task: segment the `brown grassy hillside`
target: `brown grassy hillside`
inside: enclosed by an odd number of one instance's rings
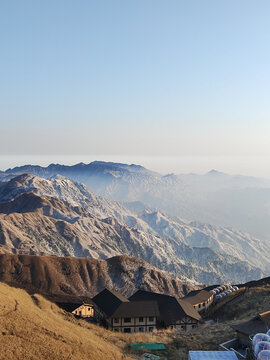
[[[83,296],[92,297],[105,287],[112,289],[118,290],[127,295],[131,295],[138,288],[180,297],[184,295],[194,287],[186,285],[180,281],[174,279],[145,261],[123,255],[104,260],[99,260],[88,258],[58,257],[54,256],[41,256],[0,254],[0,281],[4,282],[10,285],[23,288],[32,293],[40,293],[44,295],[61,295]]]
[[[212,311],[212,316],[219,319],[219,321],[228,321],[232,322],[237,323],[250,319],[260,313],[270,310],[270,284],[265,284],[267,285],[248,288],[243,292],[243,296],[241,296],[234,301],[227,302],[222,305],[217,311]]]
[[[12,360],[17,359],[23,360],[36,359],[79,359],[77,360],[90,359],[97,360],[112,359],[127,360],[133,358],[130,356],[126,356],[123,351],[125,343],[119,339],[113,340],[113,333],[108,332],[109,336],[103,336],[104,330],[96,327],[90,326],[83,322],[72,323],[66,320],[64,312],[54,305],[38,295],[32,297],[23,290],[12,288],[4,284],[0,284],[0,338],[1,344],[0,359]]]

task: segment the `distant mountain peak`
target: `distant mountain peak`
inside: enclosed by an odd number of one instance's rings
[[[208,175],[224,175],[226,174],[215,169],[211,169],[210,171],[205,174]]]

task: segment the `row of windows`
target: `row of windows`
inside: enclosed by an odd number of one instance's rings
[[[131,329],[133,329],[129,327],[125,327],[124,329],[123,327],[123,332],[126,333],[131,333]],[[145,332],[145,331],[144,327],[140,327],[138,328],[139,332]],[[149,332],[153,332],[154,328],[155,327],[149,327],[148,330]],[[114,331],[118,332],[121,331],[117,328],[115,328]]]
[[[124,323],[129,323],[131,322],[131,318],[130,317],[126,317],[125,319],[124,317]],[[142,323],[143,321],[144,323],[144,319],[147,319],[147,318],[141,317],[137,318],[140,320],[138,321]],[[154,317],[149,317],[148,316],[148,321],[150,322],[154,322]],[[119,323],[119,318],[114,318],[114,323]]]
[[[210,302],[212,298],[210,300],[209,298],[206,302],[205,304],[205,302],[203,304],[199,304],[198,307],[200,308],[202,305],[204,307],[206,304],[207,302],[208,304]]]
[[[82,315],[82,310],[75,310],[75,314],[78,315]],[[86,311],[91,311],[92,309],[93,308],[90,308],[86,309]],[[85,310],[85,309],[84,308],[84,310]]]
[[[75,314],[76,314],[80,313],[81,315],[82,311],[83,310],[75,310]],[[87,308],[86,311],[90,311],[93,309],[91,308]],[[84,308],[84,310],[85,310],[85,309]]]

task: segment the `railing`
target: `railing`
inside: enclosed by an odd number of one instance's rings
[[[245,349],[245,355],[244,355],[238,351],[239,350],[239,340],[236,338],[234,338],[226,342],[219,345],[220,349],[222,350],[229,351],[233,351],[240,360],[245,359],[247,359],[247,349]]]

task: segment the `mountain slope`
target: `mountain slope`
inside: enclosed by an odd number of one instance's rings
[[[141,258],[174,276],[184,280],[190,279],[203,283],[238,281],[246,281],[263,277],[263,272],[246,262],[230,256],[218,254],[208,248],[193,248],[179,241],[172,239],[163,239],[153,234],[149,234],[134,228],[130,228],[124,223],[115,218],[100,219],[79,207],[74,207],[64,201],[50,197],[40,196],[33,193],[26,193],[17,197],[11,202],[0,204],[0,243],[2,248],[13,253],[26,254],[91,257],[102,259],[116,255],[125,254]]]
[[[2,254],[0,257],[0,281],[1,281],[13,286],[20,287],[32,293],[38,293],[49,296],[62,296],[66,295],[92,297],[105,288],[114,289],[128,296],[134,293],[137,289],[141,289],[168,294],[169,295],[181,297],[188,293],[193,287],[185,284],[178,280],[175,280],[163,272],[143,260],[126,256],[119,256],[104,260],[100,260],[87,258],[44,256]]]
[[[29,165],[10,169],[0,175],[2,179],[7,179],[26,172],[46,178],[60,174],[85,184],[98,194],[119,201],[141,201],[151,208],[156,208],[172,216],[214,224],[220,226],[231,226],[263,239],[269,241],[270,191],[270,181],[252,177],[224,174],[214,170],[204,175],[189,174],[185,175],[176,175],[172,174],[164,176],[148,170],[140,166],[113,163],[93,162],[87,165],[82,163],[72,166],[66,166],[53,164],[47,167],[33,166]]]
[[[268,255],[270,250],[270,246],[266,243],[248,234],[235,229],[210,225],[194,221],[190,222],[175,218],[171,218],[159,211],[151,211],[147,210],[138,214],[141,220],[145,222],[154,230],[156,234],[163,238],[171,238],[183,242],[189,246],[202,248],[205,247],[209,248],[218,253],[235,257],[243,261],[248,261],[253,265],[261,268],[266,273],[270,273],[270,260]]]
[[[210,232],[206,232],[177,219],[173,220],[158,212],[143,213],[140,217],[126,209],[123,205],[98,197],[89,191],[86,186],[71,181],[67,179],[44,179],[29,175],[22,175],[0,186],[0,201],[14,199],[6,203],[0,203],[0,240],[3,248],[14,253],[67,256],[88,256],[96,258],[104,258],[122,254],[126,254],[144,259],[174,276],[183,279],[190,279],[204,283],[230,281],[246,281],[263,276],[263,272],[259,271],[256,260],[256,255],[251,258],[255,260],[248,263],[249,258],[241,255],[241,249],[250,243],[244,239],[242,248],[236,253],[218,253],[209,248],[216,246],[217,250],[227,249],[221,243],[227,241],[224,230],[221,234],[213,227],[212,232],[219,234],[212,237]],[[113,214],[118,217],[101,218],[91,213],[92,211],[97,214]],[[238,240],[232,231],[230,240],[233,252],[233,242]],[[253,253],[258,255],[259,259],[263,258],[264,248],[260,254],[259,250]],[[73,205],[66,201],[55,198],[53,196],[71,200]],[[191,242],[196,240],[196,246],[191,246]],[[39,196],[38,193],[47,195]],[[83,208],[77,204],[83,204]]]
[[[110,332],[102,328],[88,324],[84,321],[79,322],[68,316],[54,304],[49,302],[39,295],[30,296],[23,290],[12,288],[4,284],[0,284],[0,323],[1,359],[11,360],[15,359],[26,360],[31,359],[36,360],[43,359],[56,360],[63,359],[86,360],[91,359],[100,360],[106,359],[127,360],[135,359],[132,355],[127,355],[123,348],[125,343],[120,340],[121,336],[120,334],[116,340],[116,335],[111,336]]]

